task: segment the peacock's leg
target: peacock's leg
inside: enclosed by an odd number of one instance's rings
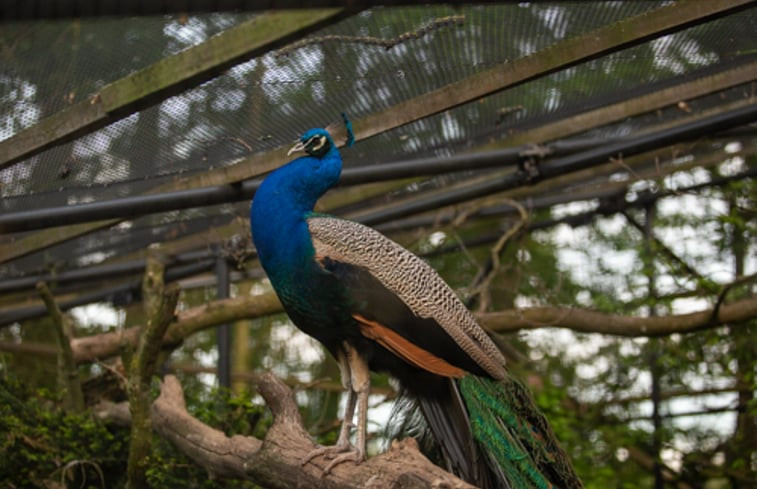
[[[368,400],[370,392],[370,371],[368,366],[364,359],[358,355],[357,351],[346,344],[347,360],[349,367],[352,391],[357,399],[358,418],[357,431],[357,443],[355,447],[338,456],[331,461],[324,470],[324,474],[328,474],[335,466],[348,461],[352,461],[357,464],[365,460],[366,456],[367,434],[367,418]]]
[[[356,402],[357,400],[357,393],[349,387],[348,392],[348,397],[338,439],[335,446],[345,451],[350,448],[350,433],[353,426],[353,420]]]
[[[345,343],[343,352],[337,358],[343,385],[348,393],[348,397],[338,439],[336,445],[319,447],[308,453],[302,460],[303,465],[315,458],[322,455],[334,459],[323,472],[328,473],[332,467],[346,460],[362,461],[365,457],[366,430],[366,415],[363,411],[367,411],[367,396],[370,380],[368,367],[353,348]],[[359,407],[359,422],[357,434],[358,448],[353,447],[350,442],[350,433],[353,426],[353,421],[356,403]],[[365,391],[365,401],[360,400],[363,396],[356,390],[357,385]],[[357,460],[355,454],[359,454],[361,459]]]

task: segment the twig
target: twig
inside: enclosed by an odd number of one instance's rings
[[[475,287],[469,299],[478,295],[480,299],[478,306],[478,312],[483,312],[489,307],[491,300],[489,288],[492,281],[499,271],[501,266],[500,255],[508,241],[525,227],[528,221],[528,214],[524,207],[516,201],[505,197],[504,202],[517,210],[519,215],[519,220],[504,233],[500,237],[492,247],[490,251],[489,270],[486,274]]]
[[[757,273],[749,275],[738,277],[731,282],[724,285],[718,294],[712,313],[711,320],[712,324],[717,322],[720,309],[728,293],[733,287],[747,283],[757,278]]]
[[[692,277],[702,281],[706,280],[704,276],[695,269],[663,243],[658,237],[653,234],[650,237],[654,249],[658,250],[675,262],[688,274]],[[644,226],[635,219],[625,209],[620,211],[621,213],[627,221],[640,231],[644,231]]]
[[[388,39],[371,36],[327,35],[313,37],[301,40],[283,48],[276,52],[276,57],[287,56],[296,50],[309,45],[330,42],[351,43],[378,46],[388,50],[399,44],[403,43],[409,40],[417,39],[421,38],[430,32],[451,25],[462,25],[465,19],[465,15],[454,15],[434,19],[413,31],[409,31]]]

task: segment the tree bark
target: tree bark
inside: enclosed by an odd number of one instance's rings
[[[477,315],[479,322],[491,331],[502,333],[513,332],[526,329],[536,329],[546,327],[560,327],[588,333],[598,333],[619,336],[634,337],[643,336],[652,337],[669,335],[675,333],[688,333],[710,328],[727,323],[738,323],[757,317],[757,296],[745,299],[719,307],[717,311],[709,309],[687,314],[650,317],[631,317],[614,315],[583,309],[552,307],[538,307],[485,313]]]
[[[150,454],[152,449],[150,383],[156,367],[164,334],[173,317],[179,294],[179,287],[175,284],[164,287],[163,275],[164,265],[151,252],[148,256],[142,291],[147,323],[139,342],[136,352],[132,353],[128,344],[123,365],[128,365],[127,391],[132,422],[131,427],[127,473],[128,478],[127,489],[140,489],[149,487],[146,473],[145,460]]]
[[[187,337],[196,332],[216,325],[241,319],[261,317],[284,311],[275,293],[270,292],[262,295],[226,299],[212,302],[180,312],[169,326],[163,338],[163,346],[170,346],[178,345]],[[136,344],[140,334],[140,327],[136,326],[120,331],[115,331],[107,333],[74,339],[72,343],[72,349],[77,363],[87,363],[117,355],[122,343]]]
[[[321,489],[389,488],[404,489],[473,489],[470,485],[432,463],[422,455],[413,439],[393,442],[389,450],[360,464],[346,463],[337,466],[325,477],[323,471],[329,461],[319,457],[302,466],[301,460],[316,447],[305,430],[292,391],[280,380],[268,372],[260,376],[257,387],[274,415],[274,421],[264,440],[240,435],[228,437],[220,431],[206,425],[191,416],[187,411],[181,385],[176,377],[169,375],[162,382],[160,395],[151,406],[152,429],[174,444],[179,450],[205,469],[211,477],[245,479],[271,489],[302,487]],[[126,410],[122,405],[105,402],[98,406],[95,411],[99,418],[123,423]]]
[[[38,282],[36,287],[47,308],[53,324],[56,335],[57,347],[58,388],[62,393],[65,407],[76,412],[84,411],[84,398],[76,362],[72,350],[71,343],[72,329],[70,320],[61,310],[55,301],[53,295],[45,282]]]

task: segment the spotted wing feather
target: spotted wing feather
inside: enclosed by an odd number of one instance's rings
[[[383,286],[397,297],[418,317],[432,320],[448,334],[466,354],[470,356],[480,367],[495,379],[505,378],[504,358],[493,342],[477,323],[472,315],[440,276],[424,261],[375,230],[352,221],[327,216],[315,215],[307,220],[316,256],[326,256],[333,260],[365,270]]]

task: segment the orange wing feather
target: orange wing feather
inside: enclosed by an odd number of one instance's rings
[[[391,329],[377,322],[369,320],[358,314],[353,314],[353,318],[359,322],[361,334],[366,337],[375,341],[409,363],[432,373],[446,377],[460,378],[467,374],[464,370],[454,366],[443,359],[412,343]]]

